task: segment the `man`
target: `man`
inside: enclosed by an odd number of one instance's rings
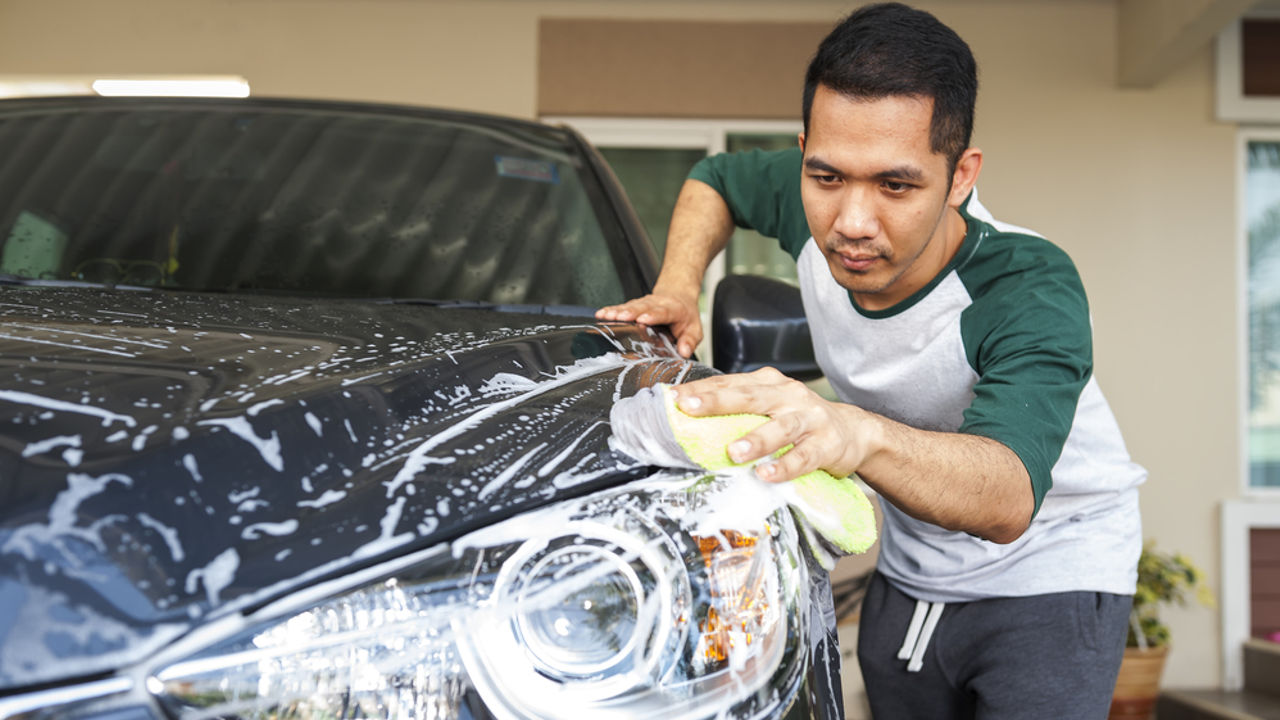
[[[756,461],[791,443],[783,457],[755,466],[764,480],[785,482],[819,466],[838,476],[856,472],[883,499],[884,523],[878,566],[862,607],[858,654],[873,714],[878,718],[1105,718],[1123,649],[1141,539],[1136,489],[1146,472],[1129,458],[1117,426],[1092,374],[1091,331],[1085,292],[1070,258],[1043,238],[993,220],[973,191],[984,161],[981,150],[969,146],[976,95],[976,66],[966,43],[931,15],[895,3],[864,7],[846,18],[821,44],[806,74],[803,131],[797,151],[714,156],[696,166],[677,200],[662,271],[651,295],[599,311],[598,318],[669,326],[687,357],[701,338],[697,301],[702,275],[737,223],[777,237],[795,257],[817,357],[841,402],[829,402],[773,370],[712,378],[678,387],[680,408],[696,416],[753,411],[773,419],[729,447],[736,462]]]

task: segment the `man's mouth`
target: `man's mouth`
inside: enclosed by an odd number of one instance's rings
[[[868,270],[880,259],[880,255],[861,253],[853,254],[835,253],[841,265],[846,269],[853,272],[863,272]]]

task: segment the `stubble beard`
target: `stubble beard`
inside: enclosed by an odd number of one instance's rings
[[[946,210],[945,205],[930,233],[929,238],[907,262],[894,265],[895,256],[892,245],[887,249],[881,250],[871,242],[850,240],[838,235],[824,242],[829,270],[837,283],[856,296],[863,295],[873,297],[891,292],[905,274],[916,265],[929,249],[938,243],[938,229],[942,223]],[[865,271],[851,270],[840,263],[838,250],[852,248],[868,250],[876,254],[879,259],[872,267]],[[887,277],[876,278],[881,272],[888,273]]]
[[[884,292],[891,288],[907,268],[899,268],[887,278],[877,278],[876,276],[887,270],[894,270],[892,251],[879,250],[869,243],[861,243],[842,237],[827,240],[824,244],[829,268],[834,280],[846,290],[856,295],[876,295]],[[868,270],[854,270],[846,267],[839,261],[841,249],[845,250],[854,249],[865,252],[869,251],[877,256],[877,262]]]

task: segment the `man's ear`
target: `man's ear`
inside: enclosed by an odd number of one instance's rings
[[[802,132],[798,133],[798,143],[799,147],[803,152],[805,145],[805,134],[802,130]]]
[[[958,208],[969,195],[978,180],[983,160],[983,154],[980,149],[971,147],[965,150],[957,161],[947,202],[950,206]]]

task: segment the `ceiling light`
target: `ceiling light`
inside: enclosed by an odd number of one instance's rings
[[[0,98],[16,98],[23,97],[89,95],[93,94],[88,79],[64,78],[47,78],[33,79],[10,76],[0,77]]]
[[[98,94],[104,96],[166,96],[209,97],[247,97],[250,93],[249,83],[243,77],[231,76],[210,77],[174,76],[172,77],[130,77],[100,78],[93,81],[91,87]]]

